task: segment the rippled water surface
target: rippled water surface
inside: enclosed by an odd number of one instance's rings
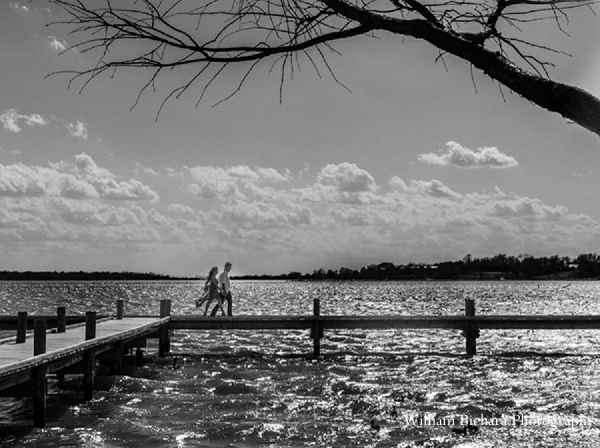
[[[63,384],[49,378],[48,419],[47,429],[31,429],[31,404],[27,396],[0,398],[0,445],[32,447],[380,447],[597,447],[600,437],[599,331],[494,330],[481,332],[476,358],[464,359],[464,339],[457,330],[363,330],[325,331],[321,360],[310,360],[312,344],[307,331],[178,331],[173,335],[170,358],[156,359],[140,368],[127,368],[115,376],[98,376],[93,401],[83,403],[80,378],[67,376]],[[464,298],[476,299],[477,314],[600,314],[600,282],[410,282],[388,283],[233,282],[235,315],[311,315],[313,298],[321,298],[321,314],[381,315],[464,314]],[[139,315],[158,314],[160,299],[172,299],[172,314],[198,314],[193,304],[199,282],[0,282],[0,314],[13,314],[22,310],[38,314],[53,314],[58,306],[66,306],[69,315],[94,310],[101,314],[114,314],[116,298],[125,299],[126,313]],[[469,418],[478,429],[460,433]]]

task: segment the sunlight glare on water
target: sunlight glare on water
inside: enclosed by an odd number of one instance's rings
[[[0,398],[0,444],[28,447],[285,447],[595,447],[600,437],[600,381],[597,374],[600,337],[595,331],[481,331],[476,358],[464,359],[464,338],[457,330],[327,330],[321,345],[323,356],[318,362],[309,358],[313,344],[306,331],[176,331],[171,342],[172,356],[154,361],[138,369],[126,368],[117,375],[97,377],[94,399],[82,402],[80,378],[68,375],[62,385],[51,379],[47,429],[31,429],[31,403],[27,398]],[[464,298],[476,299],[477,314],[600,314],[599,282],[520,282],[233,282],[235,315],[311,315],[313,298],[320,298],[322,315],[445,315],[464,314]],[[125,300],[126,313],[137,315],[158,315],[160,299],[171,298],[173,314],[199,314],[193,303],[201,284],[191,282],[30,282],[0,283],[2,315],[24,310],[37,314],[53,314],[58,306],[66,306],[68,314],[79,314],[91,309],[101,314],[113,314],[117,298]],[[479,429],[461,433],[468,418]],[[527,417],[525,424],[517,424],[517,416]]]

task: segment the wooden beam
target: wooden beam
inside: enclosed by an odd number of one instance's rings
[[[358,316],[349,315],[345,316],[320,316],[319,321],[323,328],[328,329],[452,329],[463,330],[467,326],[473,324],[482,329],[600,329],[600,316],[580,315],[519,315],[497,316],[492,315],[464,316],[459,315],[445,316],[436,315],[414,316]],[[232,329],[247,330],[264,330],[309,329],[313,327],[314,316],[242,316],[213,318],[194,315],[170,315],[169,328],[173,330],[228,330]]]

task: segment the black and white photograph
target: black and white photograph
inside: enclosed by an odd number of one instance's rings
[[[600,442],[600,0],[0,0],[0,447],[411,448],[592,448]]]

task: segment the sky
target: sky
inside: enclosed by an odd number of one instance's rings
[[[320,77],[309,66],[284,83],[281,99],[278,73],[269,73],[270,64],[261,65],[234,97],[217,105],[234,90],[241,71],[219,77],[199,104],[201,85],[189,90],[183,97],[168,102],[156,118],[161,104],[172,88],[188,80],[193,68],[171,72],[135,104],[138,93],[151,74],[145,70],[123,71],[98,78],[85,87],[53,72],[92,66],[94,57],[71,48],[75,43],[65,27],[47,25],[64,17],[61,11],[43,1],[0,1],[0,270],[67,271],[130,271],[189,276],[206,275],[211,267],[233,262],[232,275],[282,273],[359,267],[380,263],[431,263],[497,255],[571,256],[600,251],[600,137],[534,105],[452,57],[436,62],[437,51],[428,44],[390,35],[340,42],[328,61],[343,87],[324,72]],[[548,56],[556,65],[549,71],[553,79],[576,85],[600,97],[600,18],[587,11],[572,14],[564,35],[551,24],[537,24],[531,35],[570,54]]]

